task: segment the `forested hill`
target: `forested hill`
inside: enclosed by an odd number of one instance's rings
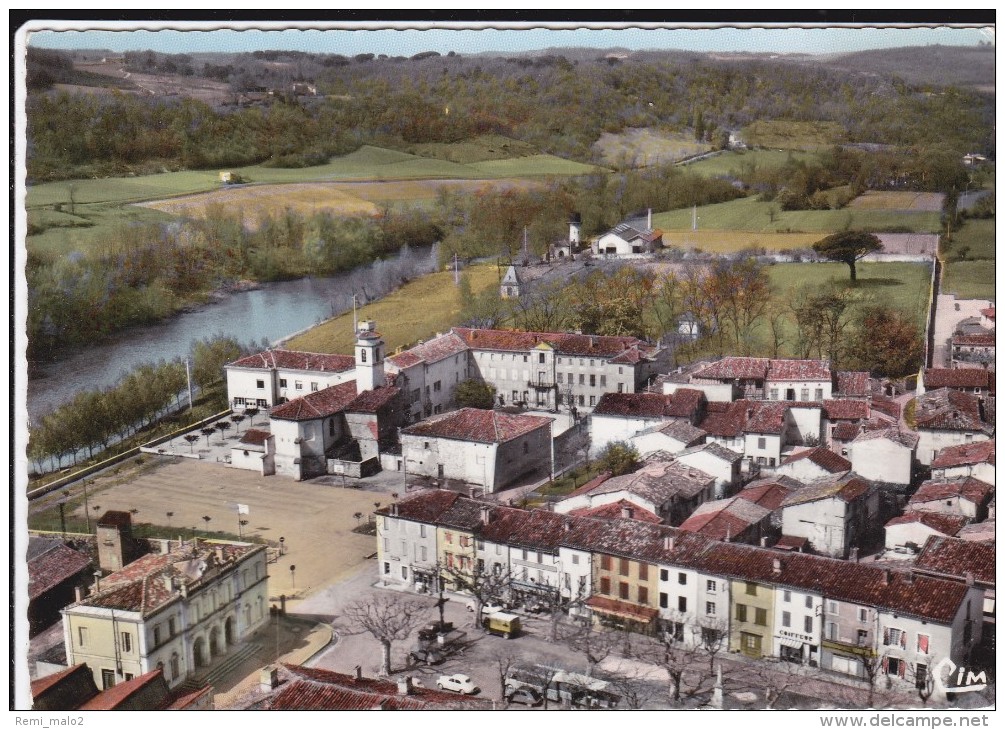
[[[972,47],[931,45],[933,46],[907,47],[865,51],[833,57],[823,64],[834,69],[867,74],[894,76],[911,85],[922,87],[967,86],[984,90],[993,90],[995,83],[995,47],[991,45]]]
[[[961,88],[938,93],[875,73],[832,69],[820,64],[779,59],[650,52],[627,54],[593,50],[591,56],[554,54],[508,57],[441,55],[432,51],[404,57],[318,55],[299,52],[260,51],[212,60],[205,56],[167,55],[148,52],[128,53],[117,61],[119,84],[127,73],[148,85],[169,80],[175,93],[68,94],[48,83],[67,75],[50,53],[29,53],[30,78],[35,80],[28,99],[29,179],[33,181],[183,168],[206,169],[266,162],[288,167],[314,164],[367,143],[380,145],[455,142],[488,133],[518,139],[544,152],[591,163],[593,145],[603,133],[648,127],[690,134],[717,147],[723,144],[728,132],[761,120],[826,121],[842,129],[842,141],[876,143],[909,148],[943,147],[956,152],[993,152],[993,98]],[[200,79],[212,79],[221,91],[210,103],[189,98],[185,91]],[[310,84],[318,94],[298,92],[295,84]]]

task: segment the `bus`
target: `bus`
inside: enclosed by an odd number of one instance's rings
[[[550,701],[562,703],[578,707],[612,709],[617,707],[621,697],[613,692],[609,682],[593,677],[539,664],[525,665],[512,666],[507,672],[505,683],[508,692],[527,687],[534,689]]]

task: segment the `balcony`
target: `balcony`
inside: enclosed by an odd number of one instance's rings
[[[540,390],[549,390],[557,387],[557,384],[550,378],[538,378],[540,379],[527,381],[528,387]]]

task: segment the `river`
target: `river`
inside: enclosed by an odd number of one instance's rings
[[[35,419],[73,398],[78,391],[113,386],[124,374],[142,363],[188,356],[195,341],[220,334],[234,337],[241,343],[268,341],[272,343],[345,311],[351,304],[352,293],[364,290],[372,300],[384,295],[392,288],[380,285],[383,280],[390,280],[389,269],[407,268],[409,277],[432,272],[437,264],[435,248],[405,252],[396,259],[367,266],[339,276],[263,284],[259,289],[229,294],[218,301],[175,316],[158,324],[130,329],[96,345],[66,353],[59,361],[38,364],[39,376],[28,381],[27,405],[29,417]]]

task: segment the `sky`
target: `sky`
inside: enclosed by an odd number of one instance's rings
[[[994,40],[993,29],[972,27],[902,28],[769,27],[637,28],[443,28],[387,28],[387,24],[369,23],[336,29],[300,28],[262,28],[220,29],[220,24],[190,24],[187,31],[174,29],[136,30],[138,23],[104,23],[100,31],[94,22],[58,32],[41,29],[27,33],[29,46],[65,49],[105,49],[115,52],[131,50],[151,50],[168,53],[235,52],[268,49],[351,55],[366,53],[409,56],[422,51],[454,52],[464,54],[492,51],[527,51],[552,47],[588,46],[601,48],[622,47],[632,50],[671,49],[705,52],[734,51],[825,54],[901,46],[930,45],[971,45]]]

